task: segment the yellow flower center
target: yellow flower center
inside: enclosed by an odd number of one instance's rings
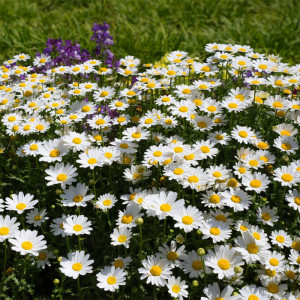
[[[153,276],[159,276],[162,272],[162,270],[159,266],[155,265],[151,267],[150,272]]]
[[[35,221],[40,221],[42,218],[42,216],[40,215],[36,215],[34,218]]]
[[[112,201],[109,199],[107,199],[103,201],[103,205],[106,206],[107,206],[111,205]]]
[[[217,178],[221,177],[223,175],[220,173],[221,172],[215,171],[212,175]]]
[[[73,197],[73,201],[76,203],[80,203],[83,199],[82,195],[77,195]]]
[[[252,180],[251,179],[250,186],[254,188],[259,188],[261,185],[261,181],[256,179]]]
[[[83,267],[81,263],[75,263],[72,265],[72,269],[75,271],[80,271]]]
[[[114,285],[117,281],[116,277],[114,276],[109,276],[107,279],[107,283],[110,285]]]
[[[77,224],[73,226],[73,230],[77,232],[81,231],[83,229],[82,225],[78,224]]]
[[[300,205],[300,197],[295,197],[294,199],[294,203],[298,205]]]
[[[206,66],[203,66],[201,69],[201,71],[205,72],[209,72],[210,71],[210,67]]]
[[[18,203],[16,206],[16,207],[18,210],[22,210],[26,208],[28,206],[24,203]]]
[[[218,234],[219,236],[221,232],[219,228],[213,227],[210,229],[210,232],[211,234],[217,236]]]
[[[101,119],[99,119],[95,122],[97,126],[98,125],[102,125],[106,123],[105,120]]]
[[[88,159],[88,163],[90,164],[94,164],[97,163],[97,159],[93,158],[89,158],[91,159]]]
[[[176,175],[180,175],[184,173],[184,170],[181,168],[178,168],[174,169],[173,173]]]
[[[167,75],[171,76],[176,75],[176,72],[173,70],[169,70],[167,73]]]
[[[107,91],[102,91],[100,95],[100,97],[105,97],[109,95],[109,92]]]
[[[239,106],[235,103],[229,103],[228,106],[230,108],[236,108]]]
[[[29,241],[26,241],[22,243],[21,246],[24,250],[31,250],[33,248],[33,244]]]
[[[44,252],[40,252],[38,256],[39,260],[43,260],[47,259],[47,254]]]
[[[194,260],[192,264],[193,269],[197,270],[201,270],[203,269],[203,265],[202,261],[198,260]]]
[[[137,132],[135,133],[134,133],[130,136],[133,136],[131,137],[137,139],[141,137],[141,133]]]
[[[282,108],[283,106],[283,104],[281,102],[277,101],[276,100],[273,104],[273,107],[276,108]]]
[[[201,146],[201,148],[200,148],[203,153],[209,153],[210,152],[210,148],[207,146]]]
[[[188,182],[192,183],[196,183],[200,180],[199,179],[197,176],[193,175],[188,177]]]
[[[279,235],[276,237],[276,241],[280,242],[278,243],[282,243],[286,240],[285,239],[283,236]]]
[[[126,121],[126,118],[124,117],[120,117],[117,119],[118,123],[122,123],[122,122]]]
[[[83,106],[81,110],[83,112],[88,112],[92,109],[88,106]]]
[[[16,117],[14,116],[10,116],[8,119],[9,122],[12,122],[16,120]]]
[[[217,264],[222,270],[228,270],[230,267],[230,262],[226,259],[220,259]]]
[[[289,279],[295,279],[296,276],[294,272],[292,271],[286,271],[285,274]]]
[[[179,293],[180,291],[180,287],[178,285],[174,285],[173,287],[172,285],[172,291],[175,293]]]
[[[268,68],[268,66],[264,64],[261,64],[258,66],[259,68],[264,70]]]
[[[183,148],[181,147],[175,147],[174,150],[175,153],[179,153],[183,152]]]
[[[269,262],[272,266],[276,266],[280,263],[279,262],[276,258],[271,258],[269,261]]]
[[[113,154],[109,152],[107,152],[103,155],[107,158],[110,159],[113,157]]]
[[[281,177],[282,180],[286,182],[289,182],[293,180],[293,176],[289,174],[283,174]]]
[[[247,231],[248,229],[246,226],[242,225],[241,224],[240,229],[243,231]]]
[[[126,242],[127,238],[127,236],[125,235],[120,235],[118,238],[118,242],[122,243]]]
[[[281,146],[282,149],[286,150],[290,150],[291,149],[291,145],[287,143],[283,143]]]
[[[218,109],[214,106],[209,106],[208,105],[207,110],[211,112],[214,112]]]
[[[34,151],[38,149],[38,145],[37,144],[33,144],[30,146],[30,150]]]
[[[156,86],[154,82],[149,82],[147,85],[148,88],[154,88]]]
[[[54,149],[52,150],[51,150],[49,154],[51,158],[52,157],[56,157],[59,156],[60,153],[58,149]]]
[[[256,160],[250,160],[249,163],[249,165],[253,166],[257,166],[258,165],[258,161]]]
[[[261,238],[260,234],[256,232],[255,232],[252,234],[253,236],[256,240],[260,240]]]
[[[262,213],[261,217],[262,217],[263,220],[267,221],[271,220],[271,217],[269,213]]]
[[[153,155],[156,157],[160,157],[163,153],[160,151],[156,151],[152,153],[154,154]]]
[[[0,234],[1,236],[8,235],[8,234],[10,230],[8,227],[0,227]]]
[[[275,294],[276,294],[279,290],[278,286],[274,283],[269,283],[267,287],[268,292]]]
[[[223,135],[219,134],[214,137],[218,140],[223,140],[224,139]]]
[[[248,134],[246,131],[240,131],[239,134],[240,137],[245,138],[249,135]]]
[[[123,268],[124,267],[124,263],[123,260],[119,259],[117,259],[114,263],[115,268]]]
[[[234,194],[231,198],[231,201],[235,203],[240,203],[241,202],[241,198],[239,196],[235,195]]]
[[[163,203],[160,207],[160,210],[166,212],[167,212],[171,211],[172,207],[170,204],[166,203],[164,205]]]
[[[67,180],[67,175],[62,173],[57,176],[57,181],[63,181]]]
[[[216,194],[214,194],[210,196],[209,201],[212,203],[216,204],[220,202],[220,197]]]
[[[184,106],[183,106],[179,108],[179,111],[182,112],[187,112],[188,110],[188,108]]]
[[[254,243],[251,243],[247,245],[247,249],[249,253],[253,254],[257,254],[259,250],[258,246]]]
[[[259,296],[258,298],[257,296],[253,294],[249,296],[248,299],[249,300],[259,300]]]
[[[197,124],[198,127],[202,128],[206,128],[207,127],[207,123],[203,121],[199,121]]]
[[[149,118],[145,119],[144,123],[145,121],[145,124],[149,124],[153,123],[153,119]]]
[[[178,258],[178,254],[176,252],[172,251],[170,251],[167,255],[168,260],[174,261],[175,260]]]
[[[122,223],[124,224],[128,224],[132,222],[133,218],[131,215],[124,215],[121,220]]]
[[[287,130],[283,130],[279,133],[283,136],[290,136],[291,135],[289,131]]]
[[[191,90],[186,88],[187,89],[183,89],[182,92],[184,94],[190,94],[191,92]]]
[[[73,141],[73,143],[78,144],[80,144],[82,142],[80,138],[74,138]]]
[[[192,217],[189,216],[185,216],[182,218],[182,222],[186,225],[191,225],[193,222],[194,221]]]
[[[134,96],[137,94],[133,91],[128,91],[127,94],[129,96]]]
[[[244,101],[245,100],[245,96],[241,94],[239,94],[234,97],[240,101]]]

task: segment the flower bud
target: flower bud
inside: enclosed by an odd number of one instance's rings
[[[94,180],[92,179],[90,179],[88,183],[90,184],[88,185],[90,185],[94,184]]]
[[[59,254],[59,250],[58,249],[54,249],[53,252],[53,254],[57,256]]]
[[[58,196],[62,194],[62,190],[58,189],[56,189],[55,193],[57,194],[55,195],[59,195]]]
[[[200,256],[204,256],[205,254],[205,249],[201,248],[200,248],[197,250],[197,254]]]
[[[196,235],[201,235],[202,233],[202,231],[198,229],[196,233],[198,234]]]
[[[199,284],[198,280],[193,280],[192,284],[194,287],[198,287],[199,285]]]
[[[139,226],[143,225],[144,221],[143,218],[140,217],[136,219],[135,222],[138,226]]]
[[[53,280],[53,284],[56,285],[58,285],[60,282],[60,280],[56,278],[56,279]]]
[[[132,287],[131,291],[133,292],[131,293],[135,293],[134,294],[138,292],[138,288],[136,287]]]
[[[62,256],[59,256],[57,259],[58,262],[61,262],[62,260]]]
[[[237,266],[234,268],[234,272],[237,274],[239,274],[243,272],[243,268],[239,266]]]

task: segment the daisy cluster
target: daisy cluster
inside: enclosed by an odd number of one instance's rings
[[[1,132],[4,141],[1,147],[1,163],[7,172],[2,175],[2,182],[9,182],[1,188],[0,213],[0,243],[12,254],[3,266],[13,267],[13,257],[28,256],[36,273],[45,267],[75,293],[78,279],[78,296],[97,295],[105,297],[111,292],[121,299],[144,296],[164,298],[261,300],[268,299],[299,299],[300,238],[299,233],[300,189],[299,129],[300,123],[300,65],[290,66],[276,56],[257,53],[247,45],[209,44],[204,48],[209,55],[205,62],[200,62],[182,51],[175,51],[168,54],[163,61],[156,64],[142,64],[138,58],[127,56],[120,60],[120,68],[112,68],[93,58],[76,65],[60,65],[42,73],[34,72],[28,55],[20,54],[5,62],[0,71],[0,92]],[[59,297],[64,293],[63,285],[52,287]],[[79,276],[82,285],[91,289],[80,289]]]

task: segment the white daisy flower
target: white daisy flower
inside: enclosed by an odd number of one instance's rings
[[[262,206],[264,207],[259,207],[257,211],[257,215],[258,221],[262,222],[264,224],[268,224],[266,225],[272,226],[277,222],[279,218],[276,214],[276,208],[271,208],[268,206]]]
[[[60,196],[63,200],[60,202],[64,205],[62,206],[67,206],[71,207],[75,206],[80,207],[80,206],[85,207],[87,204],[87,202],[94,198],[94,195],[86,195],[88,191],[88,187],[84,184],[78,182],[76,186],[71,186],[67,189],[64,189],[62,194]]]
[[[104,211],[106,211],[112,208],[117,202],[117,197],[116,199],[115,195],[107,193],[108,194],[100,195],[98,198],[96,203],[94,204],[96,208],[100,209]]]
[[[181,263],[180,260],[183,259],[184,256],[186,252],[185,250],[185,246],[183,245],[178,248],[177,247],[176,241],[171,241],[171,243],[169,247],[166,243],[161,246],[160,245],[158,249],[159,253],[157,255],[162,257],[168,259],[170,266],[175,267],[179,267]]]
[[[267,176],[259,172],[254,172],[253,174],[249,174],[245,175],[242,179],[242,183],[245,187],[245,189],[250,191],[254,191],[259,194],[266,191],[270,182],[270,181]]]
[[[247,210],[250,206],[252,202],[251,199],[253,198],[241,189],[236,189],[230,188],[228,192],[228,190],[221,193],[222,196],[224,200],[224,204],[229,207],[232,207],[234,211],[235,212]]]
[[[120,286],[125,285],[126,283],[126,272],[123,270],[119,268],[115,268],[114,266],[107,266],[102,269],[100,269],[100,273],[96,274],[98,283],[97,282],[97,286],[101,289],[105,289],[103,290],[108,291],[114,292],[120,288]]]
[[[88,220],[88,218],[83,215],[75,216],[77,215],[73,215],[66,217],[66,218],[63,223],[63,227],[66,234],[69,235],[75,234],[76,235],[86,234],[90,234],[90,230],[91,232],[93,228],[91,226],[92,222]]]
[[[65,163],[58,163],[54,165],[56,166],[50,166],[50,168],[45,170],[45,172],[49,175],[44,178],[48,181],[47,185],[50,186],[56,184],[61,184],[61,187],[65,189],[66,185],[71,185],[72,183],[77,181],[75,177],[78,175],[76,171],[77,169],[73,166],[69,164],[65,165],[63,164]]]
[[[18,252],[22,255],[31,254],[34,256],[37,256],[40,250],[45,249],[47,248],[46,243],[46,242],[43,235],[38,235],[38,231],[34,230],[35,231],[27,230],[23,230],[19,231],[16,231],[14,237],[8,240],[12,245],[13,243],[12,249],[17,252]]]
[[[36,208],[32,210],[26,215],[26,219],[27,223],[32,224],[33,224],[34,227],[41,226],[42,223],[49,219],[47,216],[46,209],[42,209],[42,210]]]
[[[145,258],[147,259],[142,260],[142,263],[143,267],[138,269],[139,273],[143,275],[141,275],[141,280],[147,278],[146,284],[147,283],[151,283],[152,285],[161,286],[165,286],[167,282],[168,279],[170,279],[172,273],[171,270],[172,266],[171,268],[167,259],[163,259],[158,256],[154,256],[152,255]]]
[[[290,193],[286,194],[285,198],[288,203],[288,206],[292,207],[295,210],[299,212],[300,212],[300,193],[295,189],[293,190],[289,190],[289,192]]]
[[[11,217],[7,215],[5,216],[0,215],[0,242],[2,242],[9,238],[13,238],[15,234],[19,229],[20,223],[18,222],[16,217]]]
[[[218,283],[214,282],[213,285],[210,284],[203,290],[204,294],[208,297],[202,297],[199,299],[204,300],[214,300],[219,298],[220,299],[229,300],[233,300],[236,298],[233,296],[231,296],[233,292],[234,289],[230,286],[229,285],[227,286],[221,291],[219,287]]]
[[[182,256],[182,262],[180,263],[180,267],[183,271],[185,274],[189,274],[189,278],[197,278],[204,272],[204,268],[206,273],[210,273],[209,269],[205,266],[204,258],[201,258],[201,256],[199,256],[195,250],[192,250],[192,251]]]
[[[38,203],[38,200],[33,200],[34,196],[28,193],[25,196],[23,192],[19,192],[18,196],[17,194],[15,194],[11,195],[12,199],[8,197],[5,200],[5,205],[7,210],[10,210],[17,211],[18,214],[22,214],[24,211],[25,210],[29,210],[34,208],[34,205]]]
[[[197,229],[202,225],[203,219],[202,213],[195,207],[191,206],[189,206],[186,208],[184,207],[175,211],[173,215],[173,217],[176,222],[177,223],[173,226],[184,230],[187,233],[192,231],[193,229]]]
[[[129,265],[132,261],[131,257],[129,256],[125,258],[121,257],[117,257],[113,262],[113,265],[116,269],[119,268],[123,270],[125,270]]]
[[[76,279],[80,275],[84,275],[88,273],[92,273],[92,268],[91,264],[93,264],[95,260],[90,260],[90,254],[86,254],[86,256],[84,251],[75,251],[77,252],[68,253],[68,254],[67,258],[63,257],[61,263],[60,261],[61,268],[60,266],[60,271],[65,275],[74,279]]]
[[[230,228],[227,224],[221,221],[216,221],[212,219],[207,219],[209,220],[204,221],[202,226],[200,228],[203,234],[203,239],[205,239],[212,238],[213,242],[213,243],[217,243],[221,241],[225,241],[231,237],[232,230]]]
[[[294,170],[293,166],[283,166],[275,169],[273,174],[274,176],[274,180],[280,182],[282,186],[287,186],[291,188],[292,186],[297,185],[300,181],[300,174],[298,171]]]
[[[122,245],[126,248],[129,248],[129,243],[132,236],[131,229],[129,229],[125,227],[121,228],[115,228],[113,232],[110,236],[112,241],[111,243],[113,246]]]
[[[291,243],[292,245],[292,240],[291,238],[285,231],[281,230],[276,230],[272,232],[270,237],[271,241],[272,244],[281,248],[282,249],[285,247],[290,247]]]
[[[217,244],[214,248],[214,253],[212,250],[208,250],[208,253],[205,258],[205,265],[212,268],[213,269],[213,273],[217,274],[219,279],[227,278],[231,278],[235,275],[234,268],[237,266],[243,265],[242,256],[238,255],[236,250],[237,249],[233,248],[230,249],[229,245],[223,245],[219,246]]]
[[[55,256],[52,251],[48,250],[49,249],[46,249],[39,251],[37,258],[36,256],[37,263],[37,267],[40,268],[44,269],[46,265],[49,266],[51,266],[49,259],[54,259],[55,257]]]
[[[181,277],[176,278],[176,277],[173,276],[169,278],[167,283],[166,286],[168,289],[169,294],[173,297],[180,300],[183,300],[183,298],[187,298],[188,296],[188,290],[187,292],[188,285],[186,285],[186,281],[185,280],[181,281]]]

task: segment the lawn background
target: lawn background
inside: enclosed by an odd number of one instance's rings
[[[285,62],[300,63],[300,1],[296,0],[190,0],[97,0],[0,0],[0,61],[10,58],[14,55],[23,52],[33,55],[44,49],[47,38],[61,38],[79,42],[82,47],[91,49],[94,43],[90,40],[93,23],[106,21],[110,26],[110,31],[116,44],[111,48],[117,57],[132,55],[141,58],[143,62],[153,62],[160,59],[165,53],[174,50],[183,50],[188,51],[190,55],[204,59],[204,45],[210,42],[241,44],[251,45],[257,52],[280,54]]]

